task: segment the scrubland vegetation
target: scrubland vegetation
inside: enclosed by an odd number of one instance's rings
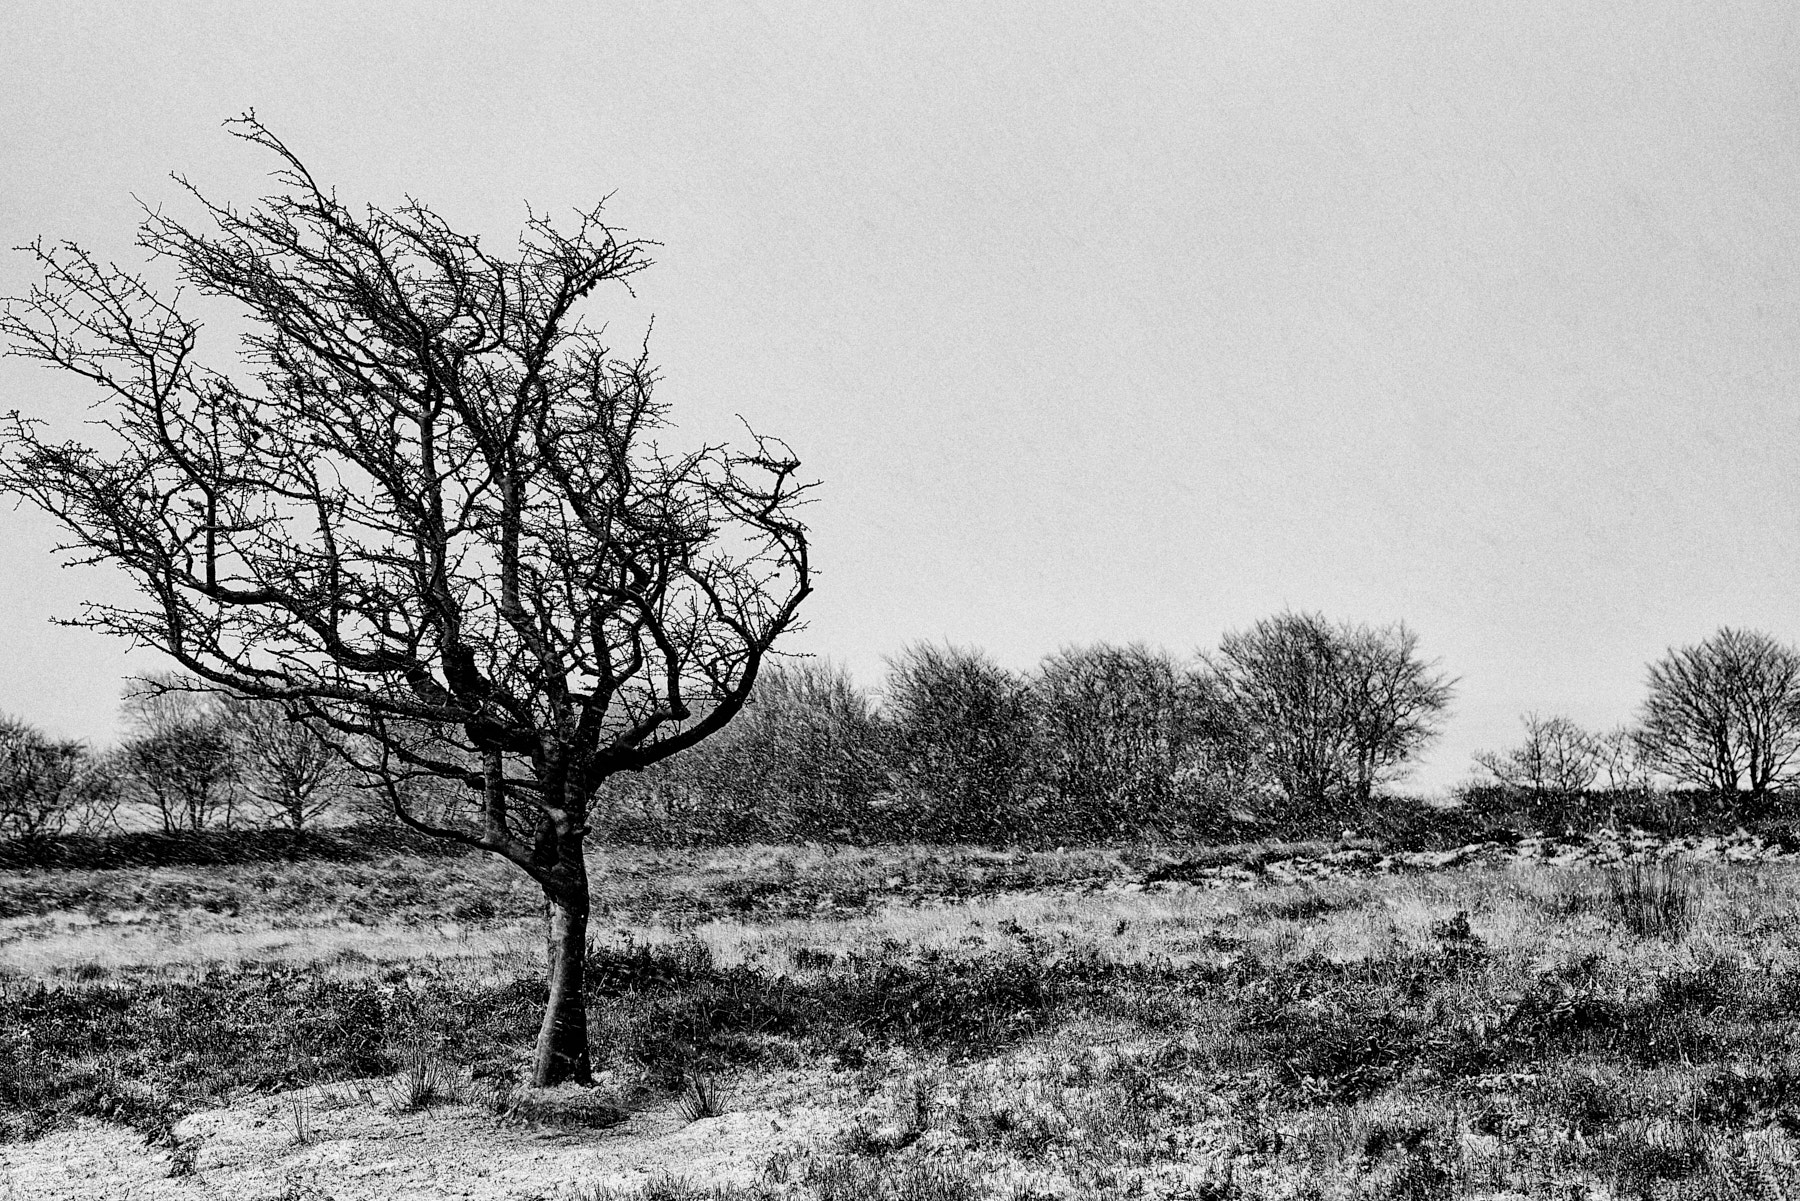
[[[81,912],[97,930],[154,934],[5,976],[0,1112],[14,1141],[83,1118],[130,1125],[178,1152],[183,1113],[292,1089],[426,1112],[462,1129],[522,1121],[613,1138],[640,1111],[691,1121],[762,1108],[759,1079],[803,1071],[816,1098],[839,1111],[836,1134],[800,1149],[786,1148],[716,1195],[854,1197],[1782,1196],[1800,1181],[1800,1066],[1791,1053],[1800,875],[1775,846],[1749,864],[1704,854],[1611,853],[1552,843],[1478,857],[1450,871],[1376,872],[1354,866],[1296,885],[1270,863],[1332,856],[1335,844],[1065,851],[791,847],[600,852],[590,867],[602,891],[587,963],[598,1087],[581,1108],[517,1085],[542,1005],[541,903],[481,856],[248,864],[180,880],[174,868],[20,872],[3,878],[8,958],[68,936],[57,918]],[[568,1183],[570,1196],[707,1196],[711,1182]],[[284,925],[299,953],[234,954],[232,934]],[[1260,866],[1254,881],[1182,883],[1180,867]],[[355,926],[396,935],[380,959],[337,940]],[[183,929],[203,954],[182,955]]]
[[[1357,751],[1355,705],[1315,710],[1304,746],[1338,749],[1302,763],[1263,715],[1245,667],[1106,646],[1062,651],[1025,676],[955,648],[914,647],[899,658],[879,704],[828,664],[777,669],[725,733],[602,792],[584,978],[595,1086],[577,1100],[528,1085],[526,1068],[546,1000],[543,899],[496,858],[377,818],[341,766],[260,807],[283,756],[317,761],[305,724],[260,722],[255,741],[237,733],[253,702],[132,702],[130,748],[156,739],[166,754],[113,753],[109,815],[136,806],[157,819],[138,831],[32,832],[0,845],[0,1132],[18,1145],[85,1121],[136,1129],[176,1173],[208,1171],[186,1116],[285,1095],[296,1149],[374,1110],[474,1130],[520,1123],[599,1141],[628,1138],[654,1116],[676,1126],[813,1105],[827,1134],[769,1145],[750,1172],[697,1178],[601,1173],[556,1183],[568,1197],[1688,1197],[1783,1196],[1800,1184],[1800,1061],[1792,1062],[1799,837],[1781,793],[1670,788],[1637,731],[1594,736],[1562,718],[1527,717],[1521,746],[1477,758],[1479,776],[1448,799],[1408,798],[1380,787],[1405,761]],[[1429,690],[1449,687],[1414,656],[1410,636],[1286,616],[1263,626],[1397,648]],[[83,752],[46,739],[61,777],[80,779]],[[203,768],[195,777],[177,770],[198,730]],[[1440,695],[1400,746],[1422,746]],[[164,800],[153,794],[157,764],[178,766]],[[70,788],[71,813],[95,789]]]
[[[1333,624],[1316,615],[1285,613],[1223,638],[1220,649],[1185,659],[1144,645],[1065,647],[1023,674],[1003,668],[978,650],[916,643],[899,653],[873,696],[832,663],[804,659],[771,665],[731,725],[687,750],[601,784],[590,818],[606,842],[660,845],[783,841],[1048,843],[1153,838],[1213,841],[1370,827],[1390,839],[1477,837],[1496,821],[1520,830],[1582,829],[1606,821],[1659,829],[1769,819],[1800,770],[1800,654],[1759,633],[1727,630],[1652,665],[1640,722],[1593,732],[1560,715],[1524,714],[1520,744],[1475,755],[1468,780],[1431,813],[1393,790],[1441,727],[1453,682],[1418,653],[1416,636],[1404,627]],[[0,835],[40,853],[127,825],[172,833],[261,827],[297,834],[381,815],[387,798],[331,750],[331,736],[288,706],[202,691],[192,679],[164,675],[134,689],[124,707],[127,737],[104,751],[53,738],[16,719],[0,723]],[[445,822],[466,816],[476,797],[458,783],[412,781],[408,801]]]
[[[495,858],[376,818],[343,767],[312,770],[320,744],[302,723],[270,723],[251,701],[132,701],[127,750],[100,757],[40,737],[65,784],[104,760],[113,815],[136,804],[148,829],[30,830],[0,846],[0,1130],[16,1145],[87,1120],[138,1130],[179,1175],[208,1164],[183,1118],[262,1096],[289,1096],[294,1147],[315,1142],[325,1106],[624,1138],[650,1114],[680,1125],[794,1106],[767,1098],[768,1079],[801,1075],[831,1134],[770,1147],[748,1176],[569,1179],[562,1195],[600,1197],[1778,1197],[1800,1182],[1800,1063],[1790,1063],[1800,840],[1780,794],[1670,788],[1635,731],[1593,736],[1565,719],[1528,716],[1521,746],[1477,758],[1478,778],[1443,801],[1394,795],[1377,784],[1405,762],[1356,751],[1354,705],[1315,711],[1308,746],[1337,746],[1336,758],[1287,759],[1246,668],[1103,645],[1060,652],[1025,676],[955,648],[914,647],[898,659],[879,705],[828,664],[775,670],[735,724],[705,744],[607,788],[596,814],[609,838],[589,855],[592,907],[584,977],[596,1087],[576,1103],[524,1081],[545,1000],[542,898]],[[1429,690],[1449,687],[1413,656],[1411,636],[1285,616],[1262,626],[1396,648]],[[1407,751],[1422,745],[1442,696],[1421,712]],[[190,737],[203,771],[181,774]],[[69,785],[71,814],[96,789]]]

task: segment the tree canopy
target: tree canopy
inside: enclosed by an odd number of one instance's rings
[[[1647,669],[1648,694],[1643,706],[1639,739],[1650,764],[1681,782],[1731,795],[1743,790],[1756,800],[1800,777],[1800,652],[1759,631],[1723,628],[1698,644],[1673,649]]]
[[[246,209],[213,201],[180,179],[200,213],[196,224],[149,211],[137,243],[195,293],[235,303],[247,321],[236,361],[201,360],[201,324],[183,300],[73,244],[33,244],[42,281],[0,310],[0,334],[12,351],[84,377],[104,390],[104,448],[53,438],[37,417],[11,413],[0,435],[0,487],[35,503],[63,525],[71,558],[121,567],[137,587],[137,604],[90,603],[76,620],[162,650],[203,685],[288,705],[334,736],[337,749],[385,787],[403,821],[506,857],[532,876],[574,925],[585,929],[586,880],[581,851],[592,793],[613,772],[638,770],[718,731],[740,710],[775,639],[792,628],[812,582],[798,461],[781,441],[750,435],[746,448],[669,449],[667,412],[645,347],[620,356],[580,316],[603,285],[622,285],[650,265],[649,246],[607,225],[598,206],[563,223],[530,213],[514,253],[498,256],[415,199],[391,209],[345,205],[253,114],[229,126],[277,159],[276,191]],[[406,784],[424,775],[464,783],[472,802],[460,821],[411,811]]]

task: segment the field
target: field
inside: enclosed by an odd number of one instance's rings
[[[187,867],[16,870],[0,873],[0,1197],[426,1198],[999,1198],[1723,1198],[1800,1196],[1800,1049],[1796,1045],[1799,860],[1742,837],[1650,846],[1523,844],[1401,857],[1367,844],[1065,849],[751,847],[719,850],[596,852],[592,1006],[600,1086],[538,1092],[517,1084],[541,1004],[541,921],[534,895],[501,866],[478,857],[404,855]]]

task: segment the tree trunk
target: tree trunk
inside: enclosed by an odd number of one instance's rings
[[[541,1088],[569,1082],[592,1084],[592,1064],[588,1039],[585,999],[585,958],[588,915],[588,888],[584,872],[562,897],[548,897],[549,995],[536,1046],[532,1083]]]

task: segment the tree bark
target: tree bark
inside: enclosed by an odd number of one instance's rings
[[[587,880],[584,873],[560,896],[548,897],[550,970],[549,995],[536,1046],[532,1083],[542,1088],[570,1082],[586,1085],[592,1083],[592,1064],[588,1038],[585,998],[585,953],[589,907]]]

